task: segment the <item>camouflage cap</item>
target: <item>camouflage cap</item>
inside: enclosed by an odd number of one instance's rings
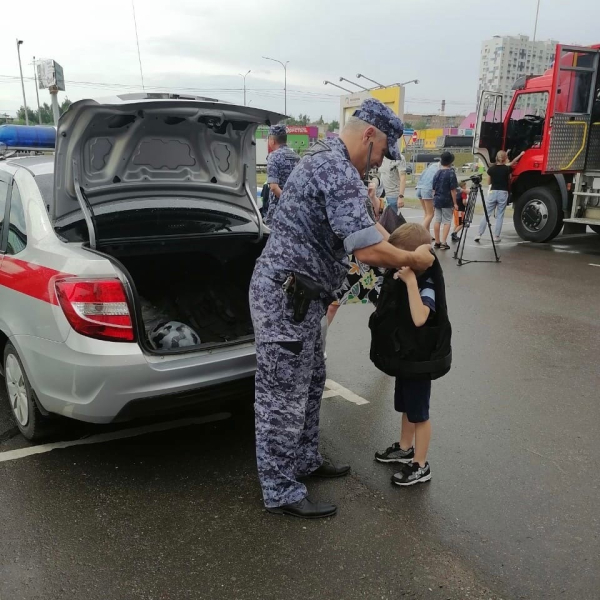
[[[402,136],[404,127],[401,120],[391,109],[375,98],[369,98],[364,100],[360,107],[354,112],[353,116],[375,127],[387,136],[388,140],[388,151],[386,154],[387,158],[394,160],[400,160],[401,156],[398,144],[398,139]]]
[[[287,134],[287,130],[285,125],[281,124],[275,124],[270,127],[269,132],[269,136],[276,136],[285,135]]]

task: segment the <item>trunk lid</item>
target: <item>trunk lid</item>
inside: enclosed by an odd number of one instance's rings
[[[283,119],[284,115],[256,108],[235,105],[212,99],[172,94],[156,94],[145,93],[124,95],[100,101],[84,100],[74,103],[59,121],[56,146],[54,198],[48,209],[55,227],[84,219],[90,234],[90,244],[95,245],[95,216],[130,211],[148,211],[172,208],[198,200],[205,208],[208,203],[223,211],[230,207],[257,215],[256,182],[255,130],[259,124],[273,124]]]

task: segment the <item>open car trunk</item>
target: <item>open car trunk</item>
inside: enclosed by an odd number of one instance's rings
[[[170,244],[166,246],[158,244],[141,244],[104,248],[102,252],[116,258],[133,285],[137,327],[141,344],[148,350],[160,353],[188,352],[250,341],[254,339],[248,299],[249,285],[255,262],[263,249],[266,238],[257,244],[255,236],[232,236],[223,234],[186,244]]]

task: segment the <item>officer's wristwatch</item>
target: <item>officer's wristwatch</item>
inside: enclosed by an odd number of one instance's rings
[[[398,197],[402,199],[404,199],[404,195],[403,194],[399,194],[399,196]]]

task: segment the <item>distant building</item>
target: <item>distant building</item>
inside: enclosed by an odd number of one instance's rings
[[[431,114],[421,114],[405,113],[404,118],[405,123],[410,123],[413,127],[417,127],[417,124],[424,122],[426,128],[437,128],[458,127],[465,117],[464,115],[453,115]]]
[[[491,91],[503,93],[503,109],[507,108],[513,96],[512,86],[517,79],[525,75],[542,75],[554,62],[555,49],[558,42],[554,40],[542,41],[530,41],[528,35],[520,35],[516,36],[496,36],[482,43],[479,76],[478,100],[482,91]]]

